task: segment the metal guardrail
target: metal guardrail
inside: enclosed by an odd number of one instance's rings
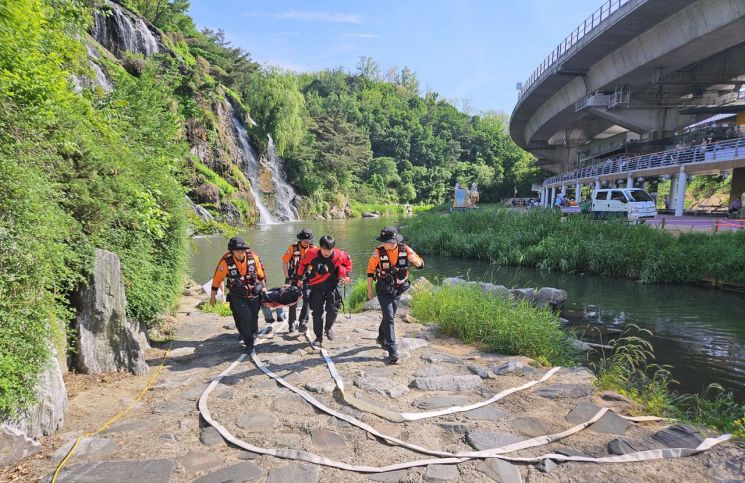
[[[533,85],[541,76],[545,71],[553,65],[573,46],[586,35],[603,23],[615,12],[623,5],[632,0],[606,0],[600,8],[587,18],[556,47],[536,69],[530,77],[525,82],[519,91],[518,100],[522,100]]]
[[[745,137],[740,137],[735,139],[682,149],[675,149],[634,157],[607,161],[548,178],[543,183],[544,187],[565,183],[574,182],[579,179],[592,178],[613,174],[627,174],[648,169],[710,162],[715,161],[745,158]]]

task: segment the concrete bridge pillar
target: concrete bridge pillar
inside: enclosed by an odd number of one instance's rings
[[[601,184],[599,179],[596,179],[595,182],[595,190],[597,190],[601,189]]]
[[[581,190],[582,186],[579,182],[575,182],[575,202],[579,205],[581,201]]]
[[[673,209],[676,205],[677,195],[677,175],[672,175],[671,178],[670,190],[669,199],[669,209]]]
[[[687,176],[684,171],[684,167],[681,165],[679,173],[677,176],[677,193],[675,205],[675,216],[682,216],[684,212],[685,195],[687,184]]]
[[[556,195],[556,187],[554,186],[552,186],[548,205],[549,207],[553,206]]]
[[[626,188],[634,188],[634,183],[632,174],[629,174],[627,177],[626,184]]]
[[[562,184],[561,189],[561,194],[564,199],[566,196],[567,189],[566,185]]]

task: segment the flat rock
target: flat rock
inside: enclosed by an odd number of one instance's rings
[[[623,455],[635,452],[637,451],[633,446],[626,441],[622,439],[614,439],[608,443],[607,448],[609,455]]]
[[[547,458],[543,460],[534,467],[543,473],[551,473],[557,469],[558,469],[558,464],[552,460]]]
[[[483,450],[497,448],[521,441],[522,440],[510,434],[498,432],[476,431],[472,431],[467,434],[466,439],[469,444],[477,450]]]
[[[462,396],[438,396],[434,397],[417,399],[411,404],[420,409],[428,410],[439,409],[454,406],[468,405],[470,401],[468,397]]]
[[[223,462],[219,453],[214,451],[193,451],[180,458],[179,463],[184,467],[188,474],[194,474],[204,472],[212,469],[221,466]]]
[[[518,467],[506,461],[494,458],[482,460],[476,468],[476,470],[481,472],[493,480],[502,483],[522,483],[523,479],[519,470]]]
[[[411,382],[410,386],[417,389],[435,391],[462,391],[471,389],[481,384],[483,379],[476,375],[445,375],[426,378],[416,378]]]
[[[372,481],[391,483],[397,482],[404,481],[408,471],[404,469],[405,470],[400,470],[381,473],[377,473],[368,475],[368,479]]]
[[[202,429],[200,433],[200,442],[205,445],[209,447],[214,447],[226,444],[223,438],[218,431],[214,427],[210,426]]]
[[[433,365],[429,365],[422,368],[417,369],[414,373],[414,377],[434,377],[444,375],[446,371],[442,367]]]
[[[336,386],[334,381],[326,379],[327,380],[319,380],[311,381],[305,384],[304,388],[310,392],[326,394],[327,393],[332,393]]]
[[[109,427],[99,434],[106,434],[122,432],[138,431],[152,426],[152,422],[147,420],[136,420],[132,421],[125,421]]]
[[[502,363],[492,365],[491,370],[494,374],[498,375],[513,374],[522,374],[525,366],[524,364],[518,361],[514,360],[510,360]]]
[[[588,429],[597,433],[616,434],[623,434],[629,425],[629,422],[611,411],[608,411],[596,422],[591,425]],[[587,421],[593,417],[601,408],[594,404],[587,402],[582,402],[569,412],[565,418],[569,422],[576,425]]]
[[[492,372],[483,368],[479,366],[473,365],[469,365],[468,370],[472,373],[482,378],[483,379],[490,378],[494,378],[495,376]]]
[[[142,483],[169,482],[176,463],[170,459],[160,459],[158,460],[130,461],[99,461],[74,464],[62,470],[56,481],[60,483],[104,482],[131,481]],[[51,473],[45,481],[51,480]]]
[[[81,439],[76,449],[75,455],[78,457],[87,456],[94,456],[96,457],[110,454],[115,452],[118,446],[115,442],[109,439],[96,437],[86,437]],[[51,459],[55,463],[59,463],[68,453],[75,443],[75,439],[72,439],[54,452]]]
[[[173,349],[169,352],[169,358],[183,358],[195,355],[196,347],[181,347],[183,348]]]
[[[208,385],[209,384],[200,384],[182,393],[181,392],[181,397],[189,401],[197,401],[201,396]]]
[[[311,405],[300,396],[294,393],[290,393],[274,399],[272,406],[275,411],[281,414],[286,413],[309,416],[315,415],[315,411]]]
[[[172,443],[179,442],[180,438],[176,435],[171,433],[166,433],[159,436],[159,439],[163,440],[167,442]]]
[[[267,361],[268,365],[290,365],[296,363],[299,359],[297,356],[289,354],[281,354],[276,356],[275,356]]]
[[[264,476],[264,471],[251,462],[242,462],[224,468],[204,476],[194,481],[193,483],[215,483],[253,481],[259,479]]]
[[[429,353],[421,355],[421,358],[426,361],[432,363],[442,363],[463,364],[463,361],[460,359],[450,355],[442,353]]]
[[[504,418],[507,414],[506,412],[495,408],[492,406],[485,406],[483,407],[468,411],[464,413],[465,417],[472,420],[497,421]]]
[[[240,416],[236,421],[237,426],[249,433],[261,433],[271,431],[278,421],[277,417],[271,414],[259,412],[260,413],[251,413]]]
[[[243,460],[254,460],[261,456],[261,454],[260,454],[245,450],[241,450],[237,456],[238,459]]]
[[[277,445],[285,447],[296,448],[301,444],[303,439],[301,435],[296,433],[280,433],[275,435],[275,440]]]
[[[460,474],[456,466],[454,465],[427,465],[423,480],[430,482],[437,482],[450,481],[459,478]]]
[[[360,334],[360,338],[365,339],[376,339],[378,336],[378,332],[373,331],[366,329],[360,328],[356,328],[352,331],[355,333]]]
[[[319,479],[321,468],[318,466],[306,463],[292,463],[288,465],[271,471],[264,483],[316,483]]]
[[[511,421],[510,425],[513,429],[522,434],[533,437],[551,434],[552,431],[550,425],[545,421],[532,417],[522,417]]]
[[[392,398],[397,398],[406,394],[410,391],[409,388],[388,378],[374,377],[364,377],[355,380],[355,385],[365,391],[371,392]]]
[[[652,438],[660,442],[669,448],[688,448],[693,449],[700,445],[703,440],[695,429],[687,425],[681,424],[675,424],[664,429],[654,434]]]
[[[180,400],[173,400],[163,401],[155,405],[152,411],[155,414],[184,414],[194,409],[195,405],[190,401],[178,399]]]
[[[168,379],[156,385],[152,386],[152,391],[161,390],[169,390],[176,389],[183,386],[188,385],[195,379],[190,377],[185,379],[179,379],[171,378],[173,379]]]
[[[553,385],[546,386],[535,391],[535,394],[550,399],[575,399],[590,396],[594,391],[592,384],[555,384]]]
[[[328,420],[327,418],[327,423],[332,426],[339,428],[347,428],[351,427],[351,424],[344,420],[338,418],[334,416],[329,416]]]
[[[324,430],[315,430],[311,432],[312,445],[317,451],[323,454],[333,454],[346,448],[346,444],[343,438],[336,433]]]
[[[571,456],[588,457],[588,455],[582,452],[566,447],[559,447],[553,451],[554,453],[566,456]]]
[[[396,371],[394,367],[365,367],[361,372],[363,377],[370,377],[391,378],[396,375]]]
[[[426,340],[417,338],[412,338],[404,337],[398,339],[397,342],[400,348],[405,349],[411,351],[430,346]]]

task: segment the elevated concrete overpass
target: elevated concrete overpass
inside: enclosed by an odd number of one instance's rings
[[[580,149],[601,139],[627,132],[634,133],[640,141],[660,139],[671,135],[677,130],[716,113],[739,113],[745,109],[745,0],[606,0],[597,11],[571,32],[541,64],[523,85],[510,120],[510,135],[517,144],[536,155],[545,168],[556,173],[568,172],[578,167]]]

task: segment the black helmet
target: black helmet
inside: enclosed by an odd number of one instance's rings
[[[389,226],[382,229],[379,237],[376,238],[377,240],[385,243],[392,242],[399,243],[403,241],[403,237],[395,226]]]
[[[301,241],[304,240],[313,241],[314,237],[314,236],[311,229],[307,228],[303,228],[297,235],[297,239]]]
[[[242,237],[234,237],[229,240],[228,245],[228,251],[239,250],[245,250],[250,248],[249,246]]]

